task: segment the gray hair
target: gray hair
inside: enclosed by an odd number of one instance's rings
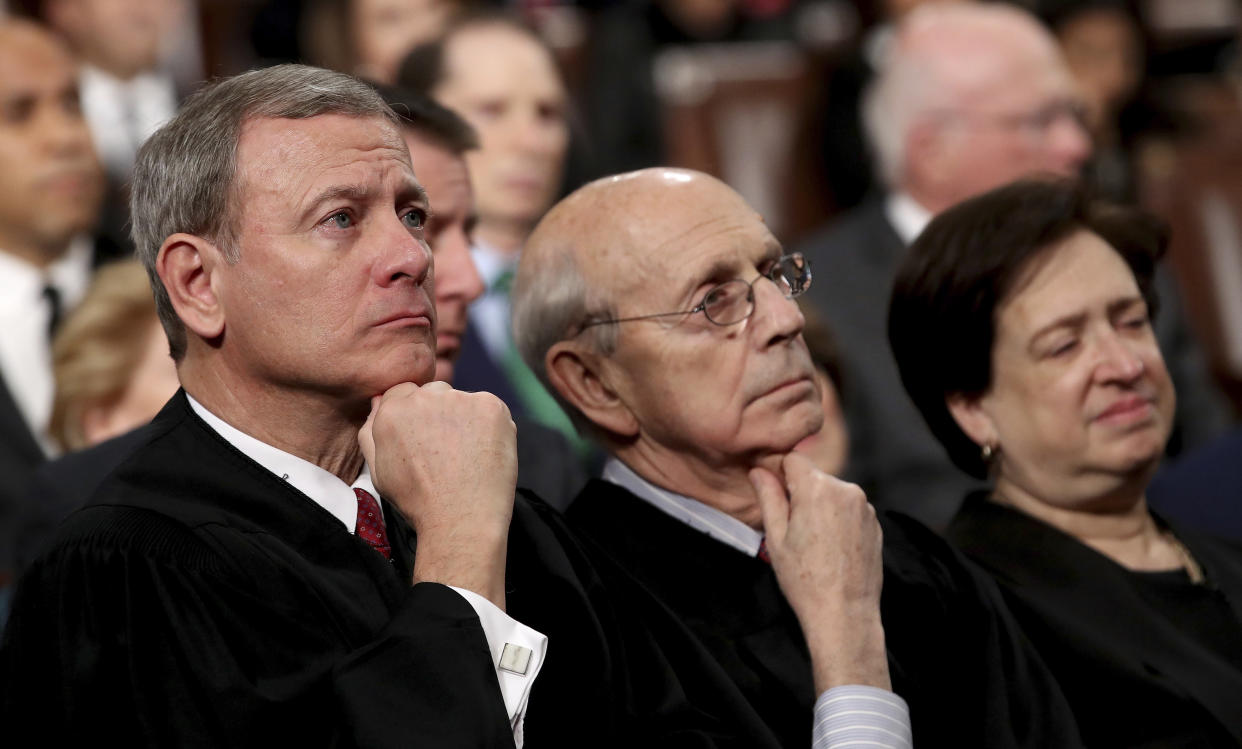
[[[877,162],[878,176],[888,189],[900,189],[906,177],[908,136],[914,127],[936,118],[953,117],[963,106],[961,90],[952,71],[960,68],[962,51],[954,47],[950,40],[966,34],[975,39],[990,39],[1001,29],[1018,29],[1040,36],[1041,42],[1055,46],[1055,42],[1034,16],[1019,7],[1000,3],[922,4],[904,17],[894,34],[885,41],[875,79],[864,94],[862,116],[867,138]]]
[[[886,188],[893,189],[900,187],[904,170],[906,139],[913,126],[940,104],[943,94],[926,62],[902,49],[895,39],[890,39],[875,79],[865,92],[862,104],[862,119],[867,139],[876,161],[877,175]]]
[[[609,356],[615,351],[617,339],[616,325],[606,324],[582,329],[582,325],[593,319],[610,318],[616,316],[610,303],[593,290],[582,273],[571,251],[567,248],[548,252],[543,262],[521,264],[511,292],[512,322],[515,345],[527,365],[570,418],[578,432],[584,436],[599,435],[598,427],[563,397],[551,383],[546,367],[546,355],[553,345],[576,335],[601,356]]]
[[[242,128],[247,121],[260,118],[303,119],[328,114],[381,118],[397,125],[398,119],[375,89],[350,76],[304,65],[280,65],[213,82],[187,99],[179,113],[140,148],[133,172],[131,194],[132,238],[151,281],[160,320],[169,338],[171,355],[178,360],[185,356],[186,332],[154,267],[163,240],[177,232],[204,237],[218,246],[229,263],[236,263],[242,254],[238,241],[237,213],[240,203],[236,182],[236,151]]]

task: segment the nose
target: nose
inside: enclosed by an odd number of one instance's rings
[[[556,155],[562,147],[564,124],[557,119],[554,115],[535,109],[526,113],[518,133],[519,144],[526,152],[544,155]]]
[[[428,282],[432,277],[432,262],[431,253],[426,243],[412,234],[397,216],[393,215],[391,220],[384,220],[382,231],[374,240],[381,246],[378,256],[372,267],[372,271],[375,282],[382,287],[398,284],[408,279],[414,286],[420,286]]]
[[[1047,136],[1049,140],[1047,144],[1051,170],[1066,176],[1077,176],[1083,165],[1090,156],[1092,149],[1091,137],[1081,119],[1068,114],[1057,119]]]
[[[469,245],[465,232],[458,228],[445,233],[438,238],[433,252],[436,269],[436,287],[438,299],[455,299],[465,305],[480,297],[486,288],[469,253]]]
[[[760,277],[752,286],[755,307],[750,321],[759,337],[760,345],[767,347],[779,345],[795,338],[801,333],[805,325],[805,319],[796,302],[784,295],[774,282],[765,277]]]
[[[1147,369],[1138,348],[1142,343],[1124,340],[1113,331],[1101,337],[1100,345],[1100,354],[1097,370],[1097,377],[1103,382],[1110,382],[1122,384],[1131,384],[1142,376]]]

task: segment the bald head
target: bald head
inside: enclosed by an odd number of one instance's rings
[[[533,269],[540,266],[539,256],[546,253],[570,252],[591,282],[622,292],[632,290],[633,284],[616,275],[636,264],[638,256],[652,255],[657,262],[678,250],[674,244],[686,231],[711,219],[727,219],[728,225],[744,219],[757,223],[761,219],[734,190],[714,177],[695,171],[665,168],[653,168],[601,179],[586,185],[555,206],[538,225],[523,253],[534,260],[521,263],[520,268]]]
[[[652,168],[597,180],[582,187],[553,207],[537,226],[523,250],[514,288],[514,321],[519,347],[536,373],[548,345],[572,333],[589,318],[602,318],[630,312],[618,310],[618,302],[642,291],[653,278],[668,277],[689,260],[683,240],[698,232],[708,236],[745,226],[753,232],[771,237],[758,214],[730,187],[710,175],[688,170]],[[598,341],[605,351],[611,348],[613,328],[603,325]]]
[[[724,281],[730,272],[722,267],[749,253],[779,254],[779,245],[755,211],[729,186],[709,175],[688,170],[654,168],[597,180],[574,192],[551,209],[535,229],[522,252],[512,296],[515,339],[525,361],[555,393],[547,378],[545,357],[556,343],[574,337],[604,356],[611,355],[617,341],[618,325],[598,325],[583,329],[584,322],[689,309],[700,300],[693,295],[708,277]],[[718,261],[720,270],[704,266]]]
[[[527,362],[559,398],[580,427],[587,426],[620,460],[688,488],[695,483],[690,477],[729,474],[746,488],[748,467],[779,458],[820,427],[824,419],[810,357],[801,335],[805,320],[792,297],[802,289],[803,261],[787,257],[758,214],[731,188],[708,175],[684,170],[651,169],[593,182],[554,207],[537,227],[522,254],[512,300],[516,340]]]
[[[931,5],[911,13],[900,27],[894,45],[867,99],[865,117],[885,181],[892,187],[910,192],[933,213],[970,196],[1033,173],[1075,174],[1089,154],[1090,144],[1077,116],[1077,92],[1053,37],[1027,12],[1001,4]]]

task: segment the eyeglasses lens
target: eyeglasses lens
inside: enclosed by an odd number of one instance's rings
[[[704,302],[704,312],[710,321],[718,325],[728,325],[739,322],[751,314],[753,296],[750,284],[740,280],[733,280],[716,287],[708,295]]]

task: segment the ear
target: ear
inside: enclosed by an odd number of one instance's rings
[[[946,405],[951,415],[965,434],[978,445],[997,445],[1000,440],[992,420],[985,410],[980,397],[969,397],[962,394],[955,394],[946,397]]]
[[[168,237],[161,246],[156,261],[156,270],[168,294],[175,311],[187,329],[203,339],[212,340],[223,334],[225,326],[224,312],[212,284],[212,270],[219,264],[224,262],[223,256],[213,243],[194,235],[178,233]]]
[[[604,358],[573,341],[560,341],[552,346],[545,356],[545,365],[549,380],[563,398],[577,408],[591,421],[606,431],[624,437],[635,437],[639,431],[639,424],[633,413],[609,383]]]

